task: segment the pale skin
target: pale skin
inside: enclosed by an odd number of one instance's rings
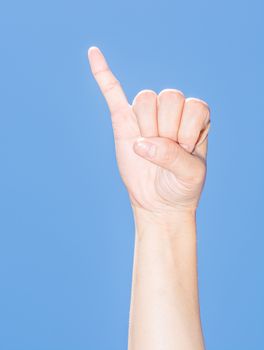
[[[206,102],[197,98],[186,98],[182,92],[176,89],[165,89],[157,93],[152,90],[141,90],[130,105],[120,83],[112,72],[101,50],[96,47],[89,47],[88,55],[91,70],[106,100],[111,116],[117,161],[121,177],[128,191],[135,222],[135,239],[134,260],[129,325],[128,350],[201,350],[205,348],[200,319],[197,276],[196,237],[196,212],[206,176],[206,161],[208,142],[208,133],[210,125],[210,110]]]

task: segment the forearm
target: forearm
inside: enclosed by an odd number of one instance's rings
[[[136,235],[135,236],[134,264],[131,300],[129,336],[129,350],[175,350],[204,349],[200,322],[198,297],[196,251],[196,229],[195,212],[180,213],[165,221],[159,221],[150,216],[146,216],[142,210],[134,210]]]

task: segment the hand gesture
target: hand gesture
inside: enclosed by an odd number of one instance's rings
[[[120,83],[111,71],[101,51],[96,47],[91,47],[88,52],[88,56],[92,72],[106,100],[111,114],[117,161],[122,179],[128,191],[133,209],[139,208],[152,213],[166,213],[181,210],[196,210],[206,175],[206,159],[208,139],[208,134],[210,123],[210,109],[205,101],[195,98],[186,98],[181,91],[174,89],[164,89],[158,94],[151,90],[143,90],[138,93],[130,105]]]

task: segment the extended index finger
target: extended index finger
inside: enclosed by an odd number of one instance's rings
[[[104,56],[98,47],[89,47],[88,54],[89,61],[93,75],[99,86],[107,102],[110,112],[112,115],[129,108],[129,104],[120,83],[111,71]]]

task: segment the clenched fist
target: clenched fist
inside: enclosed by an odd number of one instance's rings
[[[91,47],[88,52],[88,56],[92,72],[107,102],[111,115],[115,144],[117,160],[121,176],[129,194],[133,208],[143,209],[148,212],[157,213],[172,213],[179,210],[196,210],[206,175],[206,159],[208,139],[208,134],[210,123],[210,112],[207,103],[197,98],[187,98],[177,89],[166,89],[157,94],[151,90],[142,90],[135,97],[131,106],[128,101],[120,83],[112,73],[101,51],[96,47]]]

